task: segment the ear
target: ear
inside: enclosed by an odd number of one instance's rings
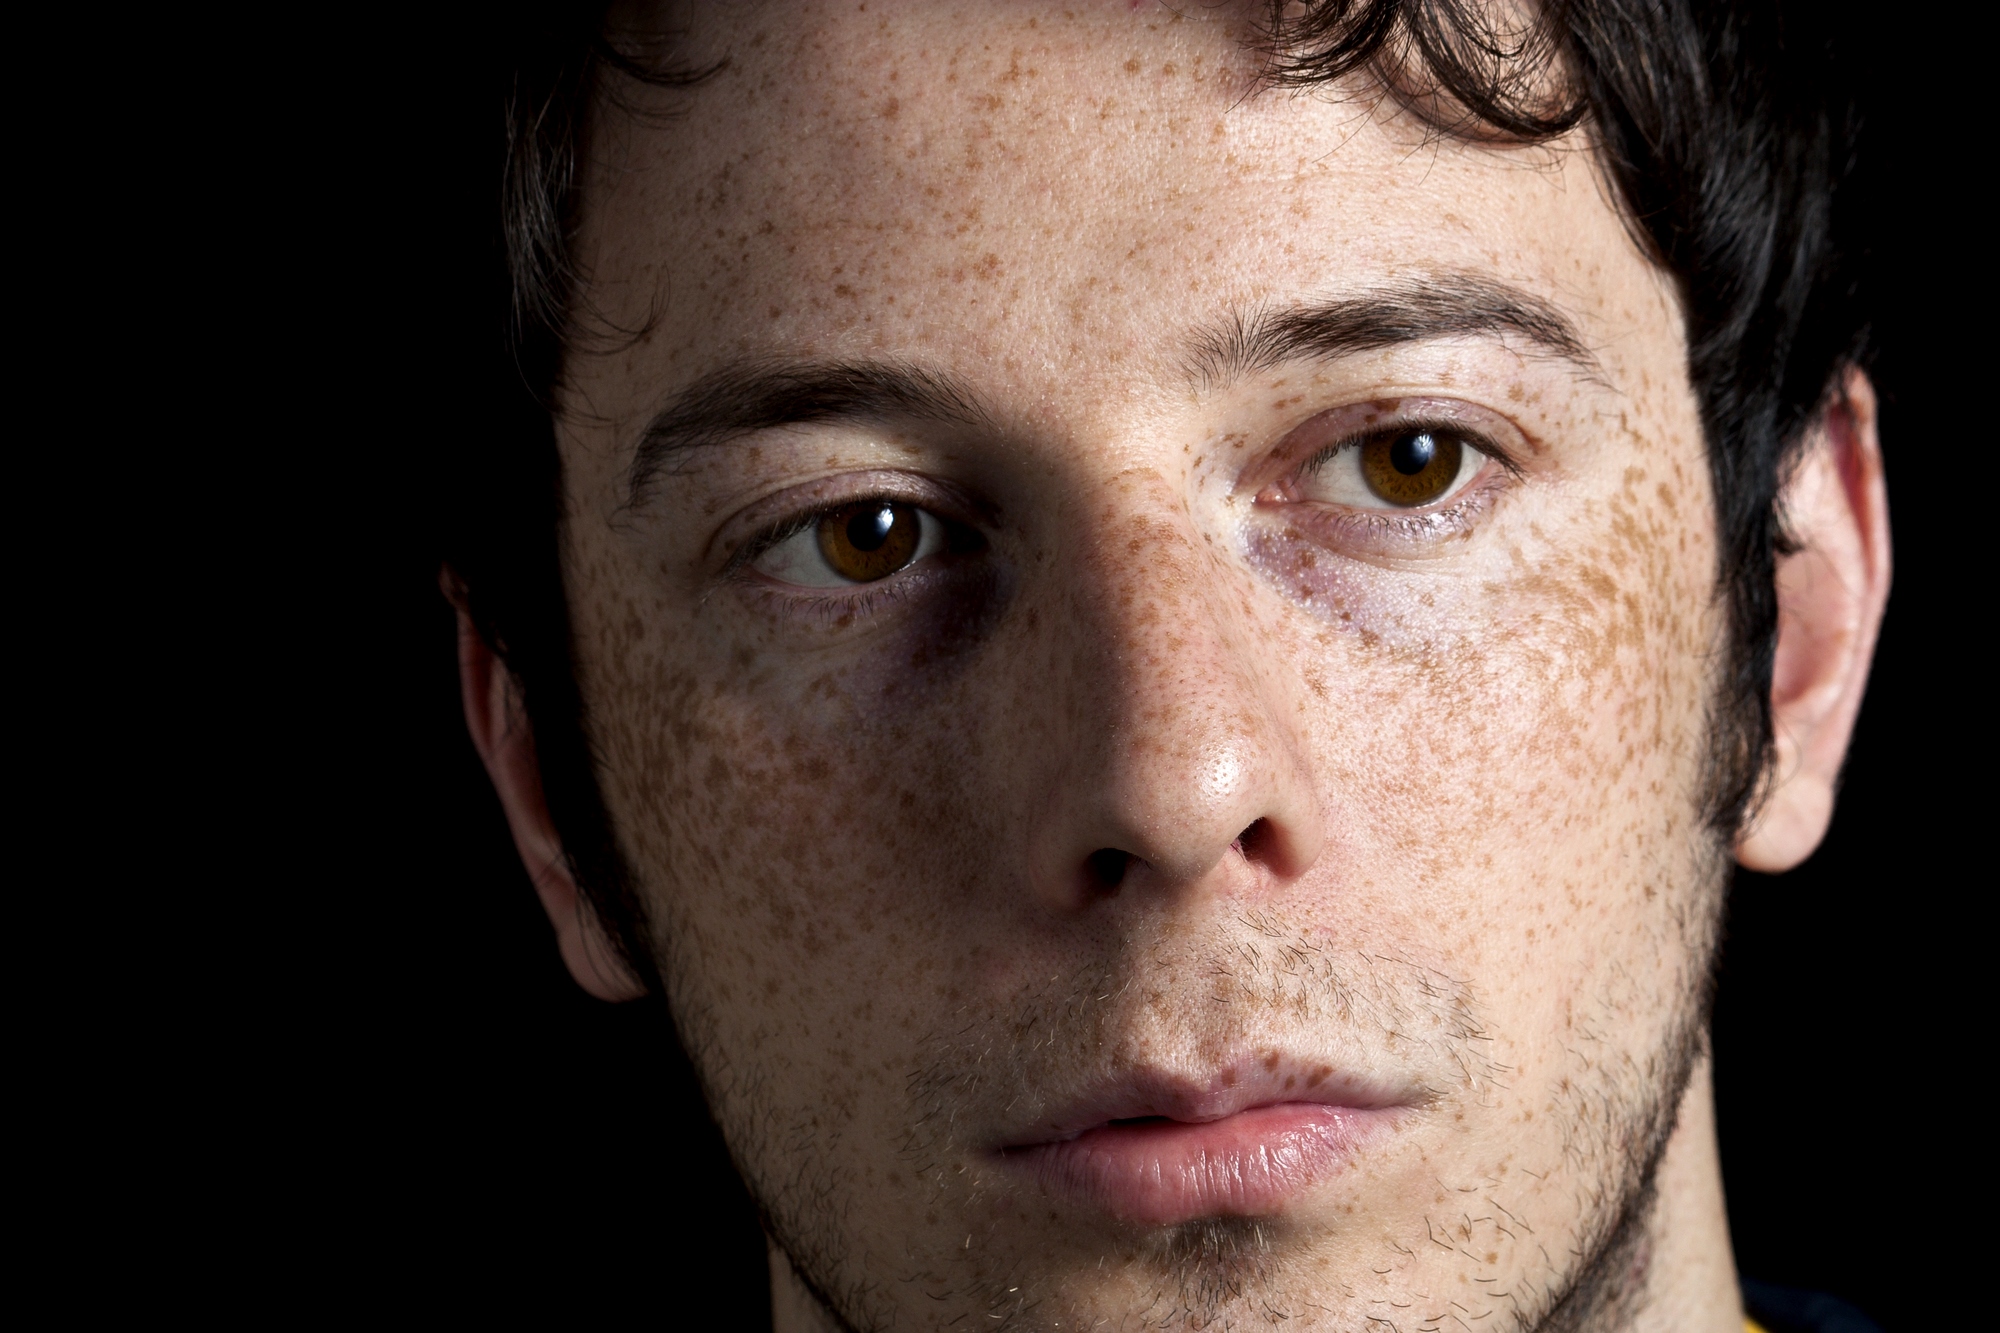
[[[562,959],[576,982],[595,998],[615,1002],[639,998],[645,989],[625,964],[574,879],[546,804],[532,731],[516,680],[480,635],[466,609],[463,586],[447,570],[441,583],[457,611],[460,676],[465,717],[473,743],[499,796],[515,845],[555,930]]]
[[[1779,622],[1771,695],[1775,748],[1773,782],[1763,809],[1739,836],[1734,855],[1744,868],[1773,873],[1791,869],[1809,856],[1823,838],[1831,818],[1838,778],[1865,688],[1891,579],[1891,550],[1885,484],[1877,427],[1877,400],[1869,378],[1857,369],[1846,372],[1840,393],[1813,428],[1796,471],[1781,493],[1782,513],[1798,549],[1777,562]]]

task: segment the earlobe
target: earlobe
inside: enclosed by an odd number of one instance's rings
[[[562,958],[575,981],[595,998],[616,1002],[638,998],[645,990],[623,961],[575,881],[547,806],[531,728],[514,677],[478,632],[466,608],[462,587],[448,570],[441,580],[445,594],[457,611],[461,692],[468,730],[500,800],[518,851],[556,932]]]
[[[1890,582],[1891,557],[1886,495],[1873,386],[1863,372],[1850,369],[1837,396],[1816,425],[1781,500],[1786,527],[1797,547],[1778,561],[1779,630],[1773,669],[1771,705],[1775,748],[1769,796],[1737,840],[1736,860],[1747,869],[1784,872],[1807,858],[1822,840],[1831,818],[1838,779],[1865,689]]]

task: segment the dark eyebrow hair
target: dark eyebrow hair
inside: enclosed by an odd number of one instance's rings
[[[627,501],[634,506],[642,504],[655,480],[690,450],[724,443],[743,435],[783,426],[830,420],[922,419],[976,427],[990,424],[990,418],[967,387],[947,374],[893,362],[760,361],[727,366],[694,382],[652,419],[641,436],[627,478]]]
[[[1400,344],[1459,335],[1516,333],[1544,351],[1572,362],[1591,378],[1602,379],[1602,370],[1571,322],[1548,302],[1504,283],[1471,275],[1451,275],[1377,289],[1327,302],[1234,315],[1194,336],[1187,371],[1205,389],[1298,358],[1333,358]],[[672,471],[687,452],[767,429],[822,421],[916,419],[987,428],[993,420],[968,386],[946,373],[897,362],[825,362],[772,359],[727,365],[689,385],[648,423],[637,446],[627,477],[627,504],[641,506],[661,473]]]
[[[1240,311],[1196,336],[1191,343],[1187,370],[1198,387],[1210,388],[1300,357],[1329,359],[1396,345],[1459,335],[1518,334],[1544,352],[1572,362],[1588,377],[1602,381],[1602,368],[1569,319],[1547,301],[1504,283],[1475,275],[1453,274],[1378,288],[1351,297],[1279,310]]]

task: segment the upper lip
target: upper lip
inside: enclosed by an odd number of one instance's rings
[[[1326,1060],[1269,1052],[1230,1060],[1199,1076],[1155,1067],[1135,1069],[1092,1082],[1077,1095],[1056,1102],[1003,1144],[1003,1151],[1063,1142],[1119,1121],[1157,1118],[1189,1123],[1206,1123],[1271,1104],[1300,1103],[1370,1109],[1412,1105],[1424,1100],[1420,1090],[1399,1088],[1344,1070]]]

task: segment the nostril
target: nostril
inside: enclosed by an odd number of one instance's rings
[[[1266,820],[1259,818],[1243,830],[1234,841],[1233,847],[1248,860],[1259,860],[1267,853],[1271,837],[1271,831]]]
[[[1114,892],[1120,887],[1131,859],[1128,853],[1112,848],[1100,848],[1086,858],[1086,870],[1095,891],[1107,893]]]

